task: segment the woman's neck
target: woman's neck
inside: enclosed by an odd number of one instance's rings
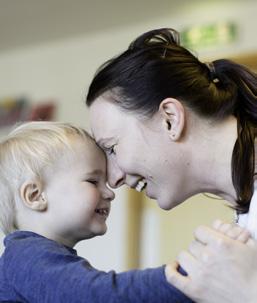
[[[198,123],[199,129],[195,129],[196,133],[192,136],[194,147],[197,152],[193,152],[192,164],[194,173],[194,179],[197,184],[194,185],[199,188],[199,192],[208,192],[217,195],[234,204],[236,201],[236,193],[232,182],[231,163],[232,155],[237,136],[237,120],[232,116],[222,122],[220,122],[215,125],[211,122],[203,123]]]

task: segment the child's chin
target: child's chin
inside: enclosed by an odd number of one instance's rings
[[[106,234],[107,230],[107,226],[104,230],[104,228],[101,230],[96,231],[91,233],[91,234],[86,236],[82,239],[80,240],[86,240],[91,239],[98,236],[102,236]]]
[[[103,229],[96,234],[96,236],[101,236],[105,235],[107,231],[107,227]]]

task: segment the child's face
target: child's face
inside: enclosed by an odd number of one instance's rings
[[[94,143],[88,140],[86,142],[81,139],[72,139],[74,143],[74,154],[67,150],[67,156],[62,157],[54,167],[47,180],[44,193],[48,202],[48,212],[50,215],[49,230],[54,233],[52,238],[67,245],[72,246],[80,240],[90,238],[98,235],[102,235],[107,231],[106,220],[110,211],[110,203],[114,198],[114,194],[106,185],[106,162],[104,154]]]

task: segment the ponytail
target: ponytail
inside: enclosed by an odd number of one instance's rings
[[[238,197],[236,209],[238,213],[244,213],[248,212],[250,203],[253,193],[253,189],[255,170],[255,140],[257,128],[257,75],[249,70],[245,67],[228,60],[216,60],[214,63],[216,76],[226,89],[236,91],[235,97],[233,99],[234,103],[234,115],[237,119],[238,123],[238,137],[235,144],[232,156],[232,180]]]

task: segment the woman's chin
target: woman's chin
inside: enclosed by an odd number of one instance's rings
[[[161,203],[157,202],[160,208],[167,211],[171,210],[173,207],[174,206],[166,205],[162,205]]]
[[[179,200],[179,202],[169,199],[167,199],[157,198],[157,202],[160,208],[164,210],[168,210],[167,211],[172,209],[179,205],[181,203]]]
[[[149,187],[146,187],[145,192],[146,195],[149,199],[154,200],[155,200],[160,208],[164,210],[170,210],[172,209],[181,203],[181,201],[175,201],[175,200],[164,196],[158,195],[158,193],[151,191]]]
[[[148,198],[152,200],[156,200],[156,199],[155,195],[151,192],[148,186],[147,186],[145,190],[144,191],[144,192],[147,197]]]

